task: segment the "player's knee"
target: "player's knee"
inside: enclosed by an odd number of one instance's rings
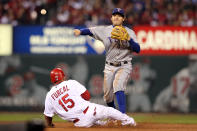
[[[93,121],[89,120],[91,121],[88,121],[78,122],[74,124],[76,127],[87,127],[85,128],[93,126]]]

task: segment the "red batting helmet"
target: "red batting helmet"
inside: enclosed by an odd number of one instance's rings
[[[64,80],[65,75],[61,68],[56,68],[52,70],[50,74],[51,82],[54,83],[60,82]]]

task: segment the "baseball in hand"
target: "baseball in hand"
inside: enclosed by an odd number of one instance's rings
[[[79,36],[81,32],[79,29],[74,29],[74,34],[75,36]]]

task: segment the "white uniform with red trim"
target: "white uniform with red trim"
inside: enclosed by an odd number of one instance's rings
[[[102,105],[95,104],[85,100],[81,97],[81,94],[85,92],[86,88],[75,80],[67,80],[69,81],[64,81],[59,84],[52,87],[52,88],[47,94],[45,101],[45,106],[44,115],[48,116],[49,117],[53,117],[55,113],[56,114],[63,119],[66,120],[74,122],[74,125],[78,127],[89,127],[95,124],[97,120],[100,120],[106,118],[111,118],[122,121],[122,125],[135,125],[135,123],[134,119],[126,115],[115,109],[110,107],[106,107]]]
[[[189,102],[188,93],[190,85],[190,81],[192,78],[190,74],[189,73],[189,69],[187,68],[183,68],[174,76],[171,79],[170,85],[162,91],[160,93],[157,97],[153,108],[155,110],[153,111],[166,112],[176,109],[178,111],[185,112],[186,114],[189,110]]]

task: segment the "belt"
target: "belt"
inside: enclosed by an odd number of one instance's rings
[[[88,112],[89,106],[87,106],[85,110],[84,109],[83,113],[86,114],[87,110]],[[79,121],[80,119],[77,118],[73,120],[73,123],[75,123]]]
[[[106,60],[106,64],[113,66],[119,67],[120,66],[124,64],[127,64],[128,62],[129,61],[117,62],[113,62],[115,63],[107,62]]]

